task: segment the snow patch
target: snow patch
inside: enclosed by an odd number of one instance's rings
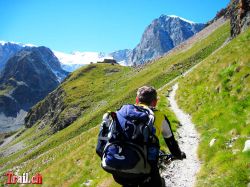
[[[195,22],[188,20],[179,16],[173,15],[168,15],[168,17],[174,18],[178,18],[182,20],[191,24],[195,24]]]
[[[4,41],[0,41],[0,45],[4,45],[10,43],[10,44],[14,44],[18,45],[22,47],[38,47],[32,44],[26,44],[15,42],[10,41],[8,42]]]
[[[129,66],[128,63],[124,60],[122,61],[116,62],[122,66]]]
[[[80,67],[92,63],[90,62],[95,63],[99,61],[103,61],[105,59],[113,59],[113,57],[105,54],[106,53],[94,52],[81,52],[77,51],[70,54],[57,51],[53,51],[54,55],[58,58],[62,65],[62,68],[67,71],[71,72]]]
[[[58,71],[54,70],[51,68],[52,71],[57,78],[57,81],[60,83],[63,81],[66,76],[64,75],[62,75],[62,73]]]

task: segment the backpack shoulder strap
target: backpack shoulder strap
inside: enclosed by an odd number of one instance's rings
[[[154,114],[153,110],[148,107],[144,106],[136,105],[132,105],[139,110],[146,112],[148,115],[154,115]]]
[[[150,126],[152,126],[154,122],[155,119],[153,110],[148,107],[141,106],[135,105],[134,104],[135,107],[143,111],[148,114],[149,119],[148,124]]]

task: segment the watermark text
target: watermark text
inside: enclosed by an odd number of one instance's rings
[[[24,173],[20,176],[16,175],[11,171],[9,171],[4,175],[7,177],[7,181],[6,184],[42,184],[42,175],[39,173],[35,174],[34,176],[30,177],[28,172]]]

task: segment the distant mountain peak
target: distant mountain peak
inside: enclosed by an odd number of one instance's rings
[[[20,45],[18,46],[25,47],[38,47],[32,44],[25,44],[16,42],[8,41],[9,42],[4,41],[0,41],[0,45],[13,44]]]
[[[89,51],[83,52],[79,51],[75,51],[71,53],[66,53],[58,51],[53,51],[54,54],[59,60],[63,69],[67,71],[71,72],[80,67],[91,63],[95,63],[99,61],[103,61],[105,59],[115,59],[119,64],[129,66],[134,65],[138,65],[146,63],[149,61],[159,57],[176,46],[204,28],[205,24],[196,23],[176,15],[166,15],[162,14],[160,17],[152,21],[152,22],[145,30],[143,34],[140,42],[135,48],[131,50],[127,49],[114,51],[108,54],[101,52],[93,52]],[[18,45],[22,47],[33,47],[34,45],[30,44],[26,44],[11,42],[0,41],[0,47],[8,44]],[[0,71],[5,64],[7,58],[3,58],[2,63],[0,60]],[[19,50],[19,48],[13,48],[9,56]]]
[[[191,24],[196,24],[196,22],[191,21],[182,17],[175,15],[167,15],[168,17],[180,19]]]
[[[0,57],[0,71],[1,73],[4,69],[5,65],[10,58],[16,55],[21,55],[23,56],[28,55],[33,52],[39,53],[39,54],[45,63],[46,62],[49,67],[57,77],[59,82],[60,82],[67,76],[68,72],[66,72],[62,69],[61,68],[59,60],[57,58],[52,51],[48,48],[44,46],[40,46],[38,47],[32,44],[23,44],[15,42],[10,42],[0,41],[0,52],[1,50]],[[23,54],[18,52],[25,51],[24,55],[22,55]]]
[[[139,65],[144,64],[150,61],[163,55],[167,52],[173,48],[186,40],[204,28],[206,24],[196,23],[175,15],[161,15],[158,19],[153,20],[151,24],[147,26],[142,36],[140,43],[133,50],[127,60],[127,64],[134,65]]]
[[[49,93],[55,89],[60,83],[58,79],[62,77],[63,79],[68,73],[61,69],[59,61],[57,59],[49,49],[45,47],[25,47],[20,50],[9,59],[0,75],[0,89],[6,92],[0,93],[0,101],[1,105],[0,110],[0,126],[7,126],[6,129],[10,128],[16,128],[23,124],[26,113],[29,109],[42,99]],[[16,125],[12,127],[12,123]]]

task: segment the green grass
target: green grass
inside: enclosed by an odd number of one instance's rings
[[[103,114],[108,110],[114,110],[126,103],[134,103],[136,91],[141,85],[151,85],[159,88],[167,83],[174,78],[187,70],[207,57],[215,50],[220,47],[229,36],[229,24],[227,23],[213,33],[207,38],[194,44],[191,48],[183,52],[179,51],[162,58],[155,62],[146,66],[141,70],[116,65],[104,64],[93,64],[82,68],[72,73],[63,83],[58,89],[63,90],[63,98],[64,110],[59,114],[58,119],[64,120],[67,116],[79,111],[81,112],[80,116],[71,124],[67,127],[51,135],[51,130],[55,124],[48,123],[44,129],[39,129],[41,122],[39,121],[32,127],[23,132],[11,145],[23,141],[26,146],[25,149],[18,152],[7,157],[0,158],[1,174],[12,168],[18,166],[20,170],[19,173],[26,172],[34,173],[40,172],[44,175],[44,186],[78,186],[89,179],[93,180],[92,186],[105,185],[112,186],[116,186],[111,177],[101,169],[99,159],[95,153],[95,147],[98,129],[95,127],[99,124]],[[173,114],[167,108],[168,104],[163,91],[160,95],[159,109],[168,115],[175,130],[178,123]],[[37,110],[45,102],[44,99],[31,110]],[[1,152],[7,147],[0,149]]]
[[[169,92],[171,89],[171,85],[169,85],[160,91],[158,91],[158,100],[157,109],[164,113],[168,118],[170,122],[171,126],[171,128],[173,131],[176,139],[178,139],[179,138],[176,133],[176,131],[178,127],[180,122],[179,121],[172,110],[169,107],[170,104],[167,98],[169,96]],[[167,152],[170,152],[166,149],[168,149],[162,136],[160,138],[161,149]]]
[[[249,139],[250,135],[250,44],[250,32],[249,28],[246,32],[235,39],[226,46],[210,57],[200,66],[186,77],[181,80],[179,86],[177,93],[178,102],[185,111],[191,114],[193,120],[201,134],[201,141],[198,152],[203,164],[198,176],[197,186],[246,186],[250,181],[250,171],[249,167],[250,159],[250,152],[242,152],[245,140]],[[214,138],[218,139],[211,148],[209,143]],[[230,148],[227,144],[234,139],[236,139]]]

